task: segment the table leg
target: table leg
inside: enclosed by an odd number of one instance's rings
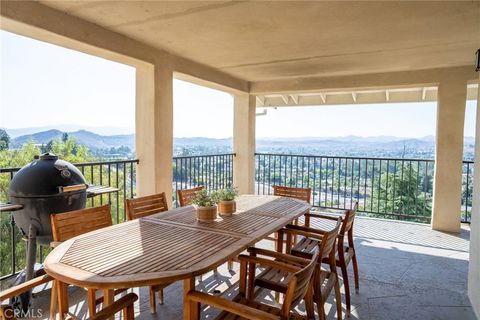
[[[184,280],[184,320],[188,320],[199,319],[199,315],[200,311],[199,308],[199,304],[193,302],[189,302],[187,298],[187,296],[188,292],[195,289],[195,277],[191,277]]]
[[[62,282],[57,280],[55,280],[56,282],[56,286],[58,298],[59,316],[59,320],[64,320],[66,316],[67,316],[69,311],[68,308],[69,304],[68,299],[68,284]]]
[[[89,317],[92,318],[95,316],[96,312],[96,289],[88,289],[87,292],[87,296],[89,312]]]
[[[114,289],[104,289],[104,301],[103,308],[105,308],[112,304],[113,304],[114,300]],[[114,317],[112,317],[108,319],[110,320],[114,320]]]

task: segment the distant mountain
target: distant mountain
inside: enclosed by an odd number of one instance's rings
[[[18,137],[26,135],[30,135],[41,132],[47,131],[56,130],[64,132],[73,132],[83,130],[89,131],[96,134],[103,135],[107,136],[112,135],[133,134],[135,130],[133,127],[94,127],[64,124],[65,125],[43,126],[39,127],[17,128],[13,129],[9,128],[4,128],[9,135],[12,139]]]
[[[84,130],[81,130],[73,132],[67,132],[69,136],[73,137],[77,142],[88,147],[90,149],[108,149],[113,147],[116,148],[122,146],[126,146],[133,150],[135,147],[135,139],[133,134],[127,135],[115,135],[105,136]],[[47,130],[49,131],[37,132],[37,133],[20,136],[12,139],[12,147],[19,147],[31,140],[38,144],[45,144],[52,140],[61,138],[63,132],[59,130]]]
[[[187,138],[174,138],[174,144],[177,146],[199,145],[205,145],[226,146],[231,146],[232,144],[232,138],[216,139],[217,138],[195,137],[189,137]]]
[[[433,157],[435,146],[435,136],[430,136],[415,138],[406,138],[387,136],[367,137],[351,136],[343,137],[309,137],[287,138],[257,138],[256,143],[256,152],[312,154],[333,155],[369,155],[388,156],[405,155],[413,157],[420,156],[429,158]],[[124,146],[130,148],[133,152],[135,148],[135,134],[113,135],[102,135],[87,130],[67,131],[52,129],[18,136],[12,139],[12,148],[19,147],[31,140],[38,144],[45,144],[52,140],[60,138],[64,132],[75,138],[77,142],[86,146],[92,150],[109,149]],[[217,153],[231,152],[233,144],[232,138],[219,139],[202,137],[174,138],[175,155],[182,155]],[[465,154],[473,154],[474,137],[465,137]]]

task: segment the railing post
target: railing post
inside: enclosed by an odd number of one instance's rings
[[[432,222],[432,229],[450,232],[460,232],[461,208],[462,170],[464,125],[466,102],[466,81],[453,75],[450,78],[442,80],[439,85],[438,92],[437,120],[436,139],[434,184],[433,193]]]
[[[234,186],[238,187],[241,194],[253,194],[255,190],[255,131],[255,117],[256,105],[255,96],[243,93],[239,93],[234,95],[234,123],[233,146],[235,155],[234,160],[234,165],[233,180]]]
[[[162,192],[166,192],[169,208],[172,204],[172,188],[173,174],[172,169],[173,147],[173,107],[172,70],[168,64],[159,64],[154,66],[137,67],[136,81],[136,154],[139,161],[137,176],[137,195],[142,196]]]

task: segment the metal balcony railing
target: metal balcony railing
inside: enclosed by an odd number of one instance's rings
[[[233,161],[235,154],[231,153],[225,154],[208,155],[192,156],[186,156],[174,157],[173,162],[173,204],[178,207],[177,194],[177,190],[182,189],[187,189],[199,186],[204,186],[209,192],[220,189],[229,187],[233,185]]]
[[[282,185],[296,187],[308,187],[312,189],[312,206],[336,209],[344,209],[351,208],[354,202],[359,201],[359,211],[372,216],[422,222],[430,222],[433,192],[434,160],[414,159],[351,157],[320,156],[280,154],[256,153],[256,194],[272,194],[274,185]],[[472,199],[473,161],[463,161],[462,198],[462,222],[470,222]]]
[[[422,222],[430,222],[434,164],[434,160],[315,156],[257,153],[256,158],[256,173],[255,177],[257,194],[272,194],[274,184],[312,188],[312,204],[317,207],[343,209],[350,208],[355,201],[359,201],[361,212],[375,216]],[[89,184],[118,187],[118,192],[89,199],[87,205],[92,206],[110,203],[112,207],[112,219],[115,224],[126,220],[124,200],[136,195],[136,168],[138,160],[111,161],[74,164],[81,170]],[[233,185],[233,161],[235,153],[224,154],[174,157],[172,162],[173,178],[173,206],[177,206],[176,191],[201,185],[212,191]],[[0,235],[2,240],[0,248],[1,268],[0,276],[10,276],[25,266],[25,246],[10,214],[1,214],[0,219]],[[473,161],[464,161],[462,193],[462,221],[469,223],[472,203],[473,171]],[[0,202],[6,202],[8,198],[8,185],[14,175],[20,168],[0,168]],[[42,261],[49,248],[39,248],[37,260]]]

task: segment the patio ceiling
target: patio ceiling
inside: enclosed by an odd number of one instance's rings
[[[41,1],[41,3],[155,47],[217,69],[243,80],[257,81],[317,76],[335,76],[471,65],[472,57],[480,42],[480,3],[475,1],[463,2],[423,2],[255,2],[233,1],[215,2],[193,1],[188,2],[172,1],[163,2],[147,1],[116,2],[106,1]]]

